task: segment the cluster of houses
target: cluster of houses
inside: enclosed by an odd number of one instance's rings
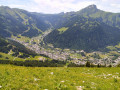
[[[85,65],[87,61],[88,61],[93,64],[96,65],[101,64],[99,65],[104,65],[109,66],[110,65],[114,66],[118,65],[120,61],[120,57],[119,56],[116,60],[112,60],[112,59],[108,57],[103,59],[97,59],[95,58],[87,60],[89,59],[83,59],[75,57],[71,57],[70,54],[78,54],[85,53],[82,49],[81,51],[77,50],[78,51],[73,50],[75,51],[67,49],[62,50],[58,48],[50,49],[46,49],[42,47],[39,46],[41,45],[34,43],[36,44],[32,44],[26,43],[22,41],[18,41],[18,40],[14,38],[15,39],[11,39],[14,40],[22,44],[28,48],[34,51],[39,54],[43,54],[53,59],[58,60],[68,60],[72,61],[76,64],[81,65]]]

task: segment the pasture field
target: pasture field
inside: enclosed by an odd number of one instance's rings
[[[0,90],[120,90],[120,69],[119,67],[107,68],[96,68],[78,67],[24,67],[20,66],[8,65],[0,64]]]

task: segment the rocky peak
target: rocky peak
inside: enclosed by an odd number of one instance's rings
[[[93,9],[97,9],[97,6],[93,4],[91,6],[90,4],[87,8]]]

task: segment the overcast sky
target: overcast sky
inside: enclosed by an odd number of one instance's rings
[[[13,8],[18,8],[27,10],[31,12],[35,12],[50,13],[58,13],[62,12],[77,11],[82,9],[83,8],[88,6],[89,5],[93,4],[97,5],[98,8],[102,10],[112,12],[116,12],[114,13],[119,12],[120,14],[120,0],[0,0],[0,5],[7,6],[9,6]]]

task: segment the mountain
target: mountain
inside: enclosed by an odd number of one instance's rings
[[[120,20],[120,13],[116,13],[106,12],[99,9],[98,9],[96,5],[91,5],[79,11],[75,12],[71,12],[55,14],[45,14],[33,12],[29,12],[24,10],[14,8],[10,8],[5,6],[1,6],[0,9],[0,35],[4,37],[10,37],[13,35],[15,36],[20,35],[28,37],[33,37],[43,33],[43,32],[48,30],[49,29],[53,29],[53,31],[46,36],[43,40],[46,44],[50,44],[49,43],[53,44],[54,47],[65,48],[80,50],[91,51],[98,50],[107,46],[108,45],[112,45],[117,44],[120,40],[119,38],[120,34],[120,24],[119,26]]]
[[[1,6],[0,9],[0,35],[4,37],[10,37],[12,35],[18,35],[20,34],[24,36],[31,37],[36,36],[40,34],[46,30],[50,28],[50,25],[46,22],[40,18],[36,15],[31,13],[24,10],[14,8],[10,8],[5,6]]]
[[[75,12],[75,13],[84,17],[89,17],[87,18],[91,17],[91,18],[99,20],[101,22],[103,22],[111,26],[116,27],[120,29],[120,13],[116,13],[106,12],[99,9],[98,10],[96,5],[91,5],[77,12]]]
[[[59,21],[61,21],[58,23],[61,23],[60,26],[56,27],[56,29],[54,30],[48,35],[44,38],[44,41],[47,45],[48,43],[53,44],[54,47],[61,48],[66,48],[79,50],[92,51],[99,50],[104,48],[108,45],[112,45],[117,44],[120,40],[120,31],[119,29],[120,25],[118,25],[119,21],[119,19],[116,19],[118,18],[117,15],[119,16],[120,14],[111,13],[105,12],[101,10],[97,9],[96,5],[91,5],[77,12],[71,12],[65,13]],[[113,18],[115,17],[116,17],[114,20]],[[112,17],[112,18],[111,20],[110,17]],[[113,22],[115,23],[112,23]]]
[[[81,14],[84,16],[85,15],[86,16],[97,12],[102,11],[98,9],[96,5],[92,4],[94,5],[89,5],[89,6],[79,11],[78,11],[74,13]]]
[[[44,38],[44,42],[53,44],[54,47],[64,48],[77,49],[82,50],[82,49],[86,51],[97,50],[106,46],[110,44],[117,44],[118,41],[120,41],[119,37],[120,35],[120,30],[117,28],[109,26],[106,24],[100,22],[96,20],[89,18],[78,17],[75,17],[71,18],[68,22],[70,23],[64,24],[64,27],[57,29],[53,31],[48,35]]]

